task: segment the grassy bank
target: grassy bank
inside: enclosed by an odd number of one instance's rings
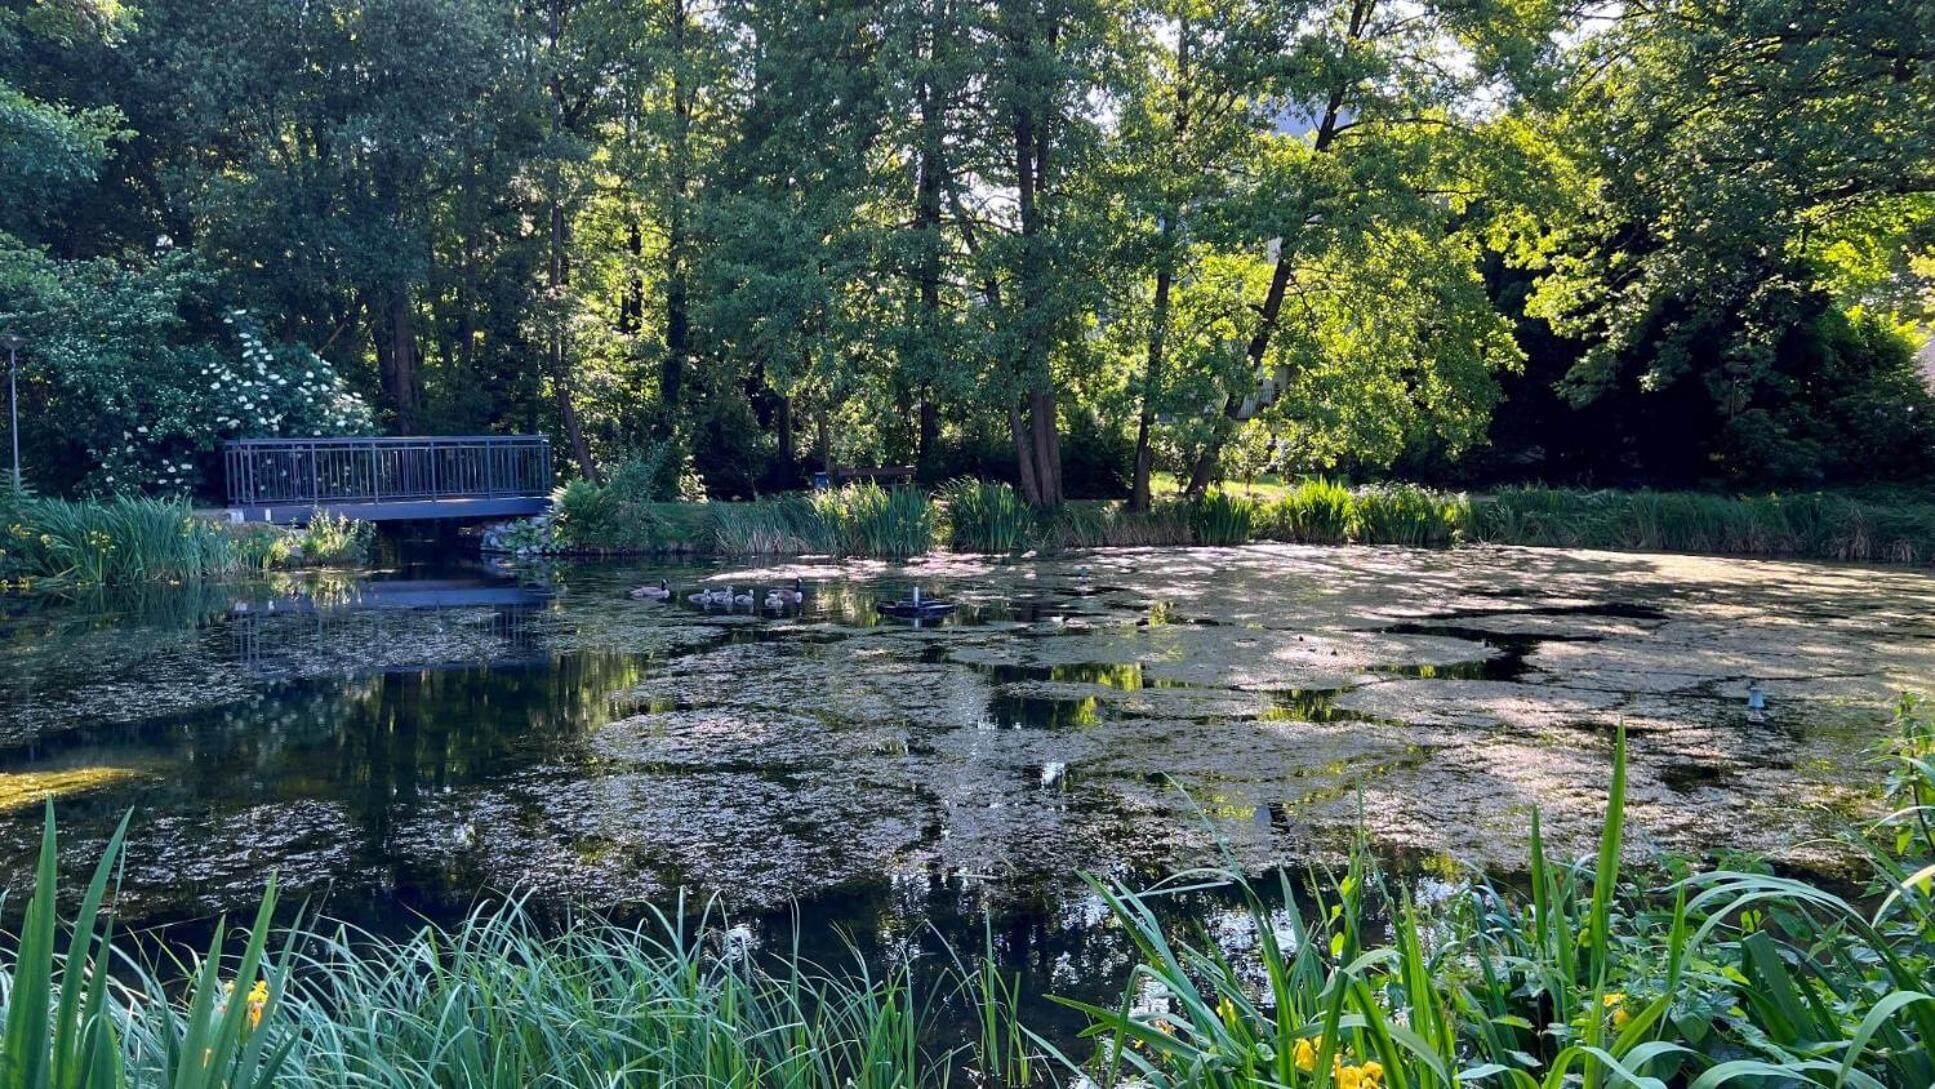
[[[154,581],[183,582],[307,564],[353,564],[366,560],[373,535],[369,525],[342,519],[321,518],[309,527],[234,526],[198,515],[184,503],[146,499],[80,500],[0,497],[0,589],[129,584]]]
[[[1080,1041],[1049,1042],[1018,1022],[1019,985],[984,957],[958,956],[936,974],[814,966],[787,952],[753,956],[722,920],[689,928],[667,919],[630,929],[587,920],[547,933],[514,906],[481,910],[461,925],[388,940],[314,922],[272,934],[273,889],[248,933],[217,938],[200,960],[150,971],[120,943],[107,914],[119,834],[64,923],[56,917],[55,823],[50,809],[36,885],[17,939],[0,948],[1,1084],[182,1087],[661,1086],[827,1089],[1053,1085],[1441,1089],[1462,1085],[1539,1087],[1785,1085],[1925,1088],[1935,1076],[1935,902],[1928,889],[1935,849],[1935,730],[1916,704],[1903,703],[1885,771],[1892,815],[1868,833],[1848,833],[1873,862],[1872,888],[1857,902],[1752,865],[1707,872],[1670,860],[1642,873],[1625,869],[1624,737],[1618,741],[1599,850],[1573,863],[1553,858],[1532,815],[1526,880],[1505,887],[1472,875],[1425,901],[1379,873],[1365,853],[1301,899],[1218,872],[1190,872],[1153,891],[1097,880],[1092,887],[1136,953],[1120,1003],[1074,1004],[1088,1024]],[[1159,898],[1207,881],[1232,883],[1249,905],[1251,931],[1174,931],[1157,921]],[[943,1005],[969,1013],[945,1023]]]
[[[1031,511],[1008,484],[966,480],[949,483],[933,493],[859,485],[810,495],[794,494],[743,503],[625,502],[615,490],[577,482],[560,492],[554,518],[513,528],[496,539],[508,551],[760,554],[815,553],[903,558],[939,548],[986,553],[1138,545],[1230,545],[1262,540],[1326,544],[1360,543],[1432,547],[1482,543],[1926,564],[1935,563],[1935,503],[1885,502],[1829,493],[1735,497],[1698,493],[1512,488],[1476,497],[1401,484],[1353,488],[1313,478],[1290,486],[1276,485],[1263,497],[1220,491],[1197,501],[1162,499],[1150,511],[1130,511],[1120,502],[1074,501],[1046,514]]]

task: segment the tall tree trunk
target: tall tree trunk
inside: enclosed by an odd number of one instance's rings
[[[626,250],[631,260],[626,274],[620,308],[618,327],[620,333],[630,335],[642,331],[645,304],[643,275],[640,266],[643,250],[643,237],[642,226],[635,212],[627,218]]]
[[[1161,381],[1170,315],[1170,303],[1173,275],[1173,259],[1168,252],[1172,220],[1166,217],[1161,230],[1163,251],[1157,271],[1136,441],[1130,504],[1131,510],[1146,511],[1151,508],[1152,430],[1155,414],[1154,405]]]
[[[941,240],[944,165],[942,161],[944,136],[939,93],[924,69],[916,86],[919,121],[919,145],[913,226],[918,242],[918,301],[917,342],[911,346],[912,375],[919,390],[916,466],[921,480],[930,481],[938,460],[939,411],[936,401],[935,372],[940,364]],[[931,66],[939,55],[939,35],[947,17],[945,0],[941,0],[930,30],[926,59]]]
[[[939,440],[939,407],[930,388],[923,393],[917,408],[917,446],[916,463],[920,479],[925,483],[931,483],[940,459]]]
[[[549,258],[547,276],[551,308],[547,356],[560,415],[572,453],[582,475],[593,482],[599,482],[601,477],[585,436],[575,404],[564,338],[563,308],[570,274],[568,224],[561,194],[562,177],[554,179],[549,204]],[[563,133],[565,105],[562,85],[554,73],[551,83],[552,102],[551,133],[555,140]],[[550,47],[554,55],[560,50],[565,0],[551,0],[549,7],[549,25]]]
[[[1050,332],[1039,307],[1048,290],[1047,252],[1041,201],[1048,172],[1050,134],[1045,119],[1038,118],[1032,88],[1023,88],[1015,95],[1013,127],[1018,209],[1022,242],[1019,303],[1023,327],[1017,371],[1026,393],[1027,427],[1018,417],[1011,422],[1024,484],[1024,494],[1036,508],[1054,507],[1062,501],[1058,424],[1049,348]],[[1019,67],[1026,71],[1033,63],[1033,25],[1028,26],[1015,39]],[[1051,50],[1055,37],[1052,25],[1046,35]]]
[[[684,58],[690,15],[684,0],[669,0],[674,54],[672,96],[674,128],[669,154],[671,158],[671,188],[668,196],[665,305],[666,323],[666,349],[661,371],[661,399],[667,410],[665,424],[669,430],[674,410],[682,395],[690,348],[686,251],[688,245],[686,215],[691,181],[690,134],[692,115],[691,90],[686,85]]]
[[[384,318],[388,343],[388,373],[390,392],[395,409],[397,430],[401,434],[413,434],[417,426],[417,346],[413,325],[413,315],[408,283],[399,281],[390,286]]]
[[[797,460],[794,446],[792,401],[788,396],[778,395],[775,407],[775,420],[778,478],[783,485],[790,487],[797,479]]]
[[[1152,432],[1155,416],[1155,400],[1160,392],[1171,313],[1171,297],[1176,257],[1174,250],[1178,233],[1179,208],[1173,201],[1164,208],[1159,226],[1157,267],[1135,451],[1130,503],[1131,510],[1146,511],[1151,508]],[[1177,101],[1172,122],[1172,150],[1181,155],[1190,122],[1193,42],[1191,21],[1186,13],[1178,20],[1176,86]]]
[[[554,309],[549,335],[548,360],[560,416],[574,460],[585,479],[600,483],[601,475],[588,445],[575,404],[572,380],[564,342],[561,314]],[[564,207],[554,198],[551,204],[551,255],[548,276],[554,307],[561,307],[569,272],[567,252],[568,228]]]
[[[1009,424],[1017,456],[1018,473],[1024,500],[1032,507],[1040,508],[1044,505],[1034,455],[1035,446],[1030,426],[1024,416],[1018,403],[1011,403],[1008,408]]]

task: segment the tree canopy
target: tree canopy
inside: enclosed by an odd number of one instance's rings
[[[1935,402],[1912,357],[1935,317],[1935,13],[1918,0],[1680,0],[1580,7],[1541,0],[675,0],[0,1],[0,326],[23,334],[29,480],[53,492],[211,491],[220,439],[271,433],[547,431],[570,472],[594,479],[626,459],[674,457],[722,498],[797,485],[814,466],[911,464],[930,482],[966,472],[1007,477],[1039,506],[1082,494],[1149,500],[1158,471],[1199,492],[1235,470],[1409,475],[1445,480],[1776,485],[1922,477],[1935,467]]]

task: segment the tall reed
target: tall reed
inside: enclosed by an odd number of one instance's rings
[[[1014,488],[1007,483],[961,478],[944,485],[938,495],[945,517],[949,547],[957,551],[995,553],[1015,552],[1027,546],[1035,527],[1034,514]]]
[[[1259,504],[1252,500],[1218,491],[1205,496],[1191,507],[1191,521],[1198,544],[1214,546],[1247,544],[1253,539]]]
[[[123,499],[70,501],[28,497],[0,504],[0,577],[84,584],[111,584],[153,580],[179,581],[230,574],[242,568],[248,559],[224,526],[194,514],[186,504],[165,500]]]

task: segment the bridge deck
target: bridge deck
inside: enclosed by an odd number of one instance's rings
[[[370,521],[438,519],[481,519],[535,514],[547,508],[553,480],[550,446],[544,436],[499,436],[276,439],[237,440],[224,445],[230,518],[240,521],[303,524],[324,513]]]

